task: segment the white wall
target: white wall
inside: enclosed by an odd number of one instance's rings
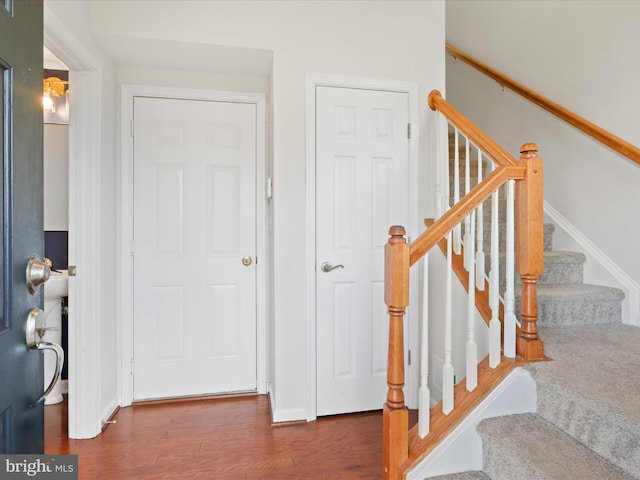
[[[128,38],[141,45],[140,39],[162,41],[191,42],[194,48],[210,45],[269,51],[273,54],[271,86],[272,154],[274,186],[273,211],[273,250],[272,347],[274,352],[271,371],[274,416],[291,419],[307,419],[307,359],[306,278],[315,266],[309,262],[314,253],[306,251],[305,101],[306,74],[324,74],[412,82],[420,86],[420,128],[424,162],[428,162],[426,95],[432,88],[444,88],[444,2],[399,1],[323,2],[253,1],[235,2],[91,1],[91,29],[98,38],[113,40],[112,44]],[[202,59],[202,68],[210,70],[206,57]]]
[[[180,88],[242,92],[262,93],[266,95],[270,94],[270,77],[266,75],[258,75],[218,73],[188,70],[172,69],[169,65],[165,68],[150,67],[134,65],[117,65],[117,81],[119,85],[130,84],[150,85]]]
[[[43,143],[44,149],[44,231],[67,231],[69,226],[68,211],[68,182],[69,178],[68,159],[68,125],[60,124],[44,124],[44,139]]]
[[[640,79],[640,65],[637,61],[637,46],[640,42],[640,3],[620,1],[557,2],[523,1],[513,2],[491,1],[470,2],[451,0],[446,3],[447,42],[629,142],[640,146],[639,114],[640,96],[637,92]],[[502,92],[498,85],[460,62],[447,60],[447,95],[452,103],[517,157],[521,143],[537,142],[544,163],[545,200],[632,279],[636,284],[640,283],[640,224],[637,220],[637,210],[640,203],[640,166],[600,145],[508,91]]]

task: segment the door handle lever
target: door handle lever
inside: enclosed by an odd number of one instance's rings
[[[50,328],[44,327],[44,312],[38,308],[33,308],[29,313],[26,326],[26,342],[30,350],[53,350],[57,358],[55,371],[52,379],[49,385],[35,403],[41,403],[53,389],[57,382],[61,374],[64,361],[64,352],[61,346],[55,343],[43,340],[44,332]]]
[[[64,362],[64,352],[61,346],[53,342],[43,341],[38,343],[37,348],[39,350],[53,350],[56,354],[56,367],[52,378],[48,387],[41,396],[36,402],[37,403],[43,402],[51,392],[55,386],[59,379],[61,374]]]
[[[344,266],[340,264],[335,266],[328,262],[323,262],[321,265],[321,270],[326,273],[330,272],[335,269],[342,268],[344,268]]]

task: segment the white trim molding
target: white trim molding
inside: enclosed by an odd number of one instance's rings
[[[374,90],[407,93],[409,101],[409,118],[412,133],[409,142],[410,195],[409,214],[410,224],[405,226],[409,237],[416,238],[419,226],[419,139],[420,135],[419,112],[419,90],[418,83],[316,74],[307,74],[306,81],[306,245],[307,256],[306,260],[307,322],[307,406],[306,417],[308,422],[317,419],[317,380],[316,297],[315,261],[316,243],[316,230],[315,133],[316,127],[315,122],[316,112],[315,97],[316,87],[323,86]],[[417,330],[419,308],[408,308],[405,320],[405,347],[418,352],[417,336],[409,335]],[[414,368],[418,362],[414,362],[413,366],[406,369],[405,395],[409,404],[417,405],[418,368]],[[412,276],[411,297],[417,299],[419,290],[418,270],[414,269]],[[287,417],[287,412],[278,412],[278,416]],[[276,412],[273,412],[275,422]]]
[[[79,40],[67,29],[69,28],[44,5],[44,44],[63,62],[70,67],[70,100],[74,106],[70,113],[69,134],[69,262],[76,267],[77,276],[69,282],[69,310],[68,353],[69,361],[68,432],[69,438],[93,438],[101,432],[100,394],[100,365],[99,332],[101,321],[100,284],[101,240],[100,222],[101,214],[100,187],[102,107],[101,102],[102,74],[101,65]]]
[[[130,133],[133,116],[133,100],[135,96],[247,103],[256,105],[256,258],[267,259],[266,236],[267,213],[266,196],[266,128],[265,95],[260,93],[249,93],[227,92],[142,85],[121,85],[121,111],[120,118],[121,152],[119,164],[120,184],[117,223],[120,229],[119,235],[118,256],[120,260],[121,282],[121,331],[121,406],[131,405],[133,401],[133,380],[132,369],[133,347],[133,258],[131,254],[131,248],[133,236],[133,139]],[[256,278],[257,302],[256,306],[257,336],[256,352],[257,356],[257,394],[267,394],[267,342],[268,338],[266,315],[266,285],[268,261],[258,261],[256,265]]]

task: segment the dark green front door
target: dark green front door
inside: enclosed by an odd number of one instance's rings
[[[0,197],[2,216],[0,298],[1,311],[0,322],[0,453],[44,453],[44,403],[36,403],[43,390],[43,352],[28,350],[25,339],[25,325],[29,311],[36,306],[42,307],[42,289],[35,295],[30,294],[26,285],[26,267],[28,259],[34,255],[43,258],[43,230],[42,119],[42,93],[43,9],[42,0],[0,0],[0,158],[2,162],[2,177]]]

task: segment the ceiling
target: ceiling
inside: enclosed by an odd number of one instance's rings
[[[167,68],[179,70],[196,71],[228,74],[271,75],[273,55],[272,51],[251,48],[235,47],[171,40],[121,36],[101,33],[94,33],[95,38],[105,52],[119,65],[131,65],[158,68]]]

